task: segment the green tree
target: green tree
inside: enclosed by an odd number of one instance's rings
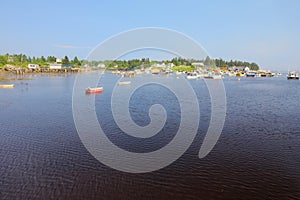
[[[80,61],[77,57],[76,55],[72,61],[72,64],[76,65],[81,66],[81,62]]]
[[[40,58],[41,62],[45,63],[46,61],[45,57],[43,56],[41,56],[41,60]]]
[[[4,56],[1,55],[0,58],[0,67],[5,65],[6,63],[7,65],[7,58],[4,54]]]
[[[211,60],[209,56],[207,56],[204,62],[204,65],[209,66],[210,66],[211,62]]]
[[[47,58],[47,62],[51,63],[56,62],[56,57],[52,56],[48,56]]]
[[[68,56],[65,56],[62,60],[62,64],[69,64],[70,62]]]

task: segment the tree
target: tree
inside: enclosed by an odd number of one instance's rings
[[[56,57],[52,56],[48,56],[47,58],[47,62],[51,63],[56,62]]]
[[[7,60],[6,56],[0,56],[0,66],[5,66],[3,65],[7,64]]]
[[[69,64],[70,63],[69,60],[68,56],[65,56],[62,60],[62,64]]]
[[[81,66],[81,63],[77,57],[78,56],[75,56],[72,62],[72,64],[76,65]]]
[[[207,56],[204,62],[204,65],[209,66],[210,66],[211,62],[211,60],[209,56]]]
[[[259,70],[259,66],[255,63],[251,63],[250,65],[250,69],[253,70]]]
[[[41,62],[45,63],[46,61],[45,57],[43,55],[41,58]]]

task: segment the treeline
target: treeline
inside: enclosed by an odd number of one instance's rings
[[[2,67],[8,64],[14,65],[22,67],[26,67],[29,63],[34,64],[38,64],[42,66],[46,66],[50,64],[51,63],[55,63],[57,58],[55,56],[51,56],[45,57],[44,56],[38,57],[32,56],[34,57],[27,56],[23,54],[17,54],[9,55],[11,54],[6,54],[4,55],[0,55],[0,67]],[[62,64],[69,65],[81,66],[82,61],[81,61],[75,56],[73,60],[69,60],[68,56],[66,56],[62,59]]]
[[[151,63],[149,58],[144,58],[140,59],[124,60],[117,60],[110,62],[108,60],[107,67],[109,69],[117,68],[120,69],[133,69],[139,67],[150,67]]]
[[[226,61],[220,58],[221,59],[215,59],[214,62],[216,66],[221,67],[229,67],[238,66],[249,67],[249,69],[254,70],[259,70],[259,66],[255,63],[253,62],[251,63],[243,61],[238,61],[234,60],[236,61],[230,60],[231,61]]]
[[[242,61],[234,60],[236,61],[230,60],[231,61],[226,61],[220,58],[221,59],[212,59],[208,56],[204,59],[206,60],[192,60],[194,59],[189,60],[181,58],[174,58],[170,61],[176,66],[184,65],[186,66],[190,66],[194,63],[203,63],[204,66],[213,68],[218,67],[226,67],[231,68],[229,67],[239,66],[248,67],[252,70],[259,70],[259,65],[253,62],[251,64],[250,62]]]
[[[104,64],[106,68],[111,69],[133,69],[139,67],[143,67],[145,68],[157,63],[162,63],[169,64],[171,63],[176,66],[187,66],[196,67],[191,65],[194,63],[202,63],[204,67],[214,68],[217,67],[228,67],[239,66],[248,67],[252,70],[258,70],[259,66],[253,62],[252,63],[243,61],[239,61],[235,60],[226,61],[222,59],[212,59],[208,56],[203,60],[186,59],[178,57],[174,58],[171,60],[156,61],[152,61],[148,58],[137,59],[127,60],[101,61],[93,61],[89,62],[84,60],[79,60],[76,56],[71,60],[66,56],[60,60],[63,65],[68,65],[79,66],[86,65],[96,67]],[[0,68],[8,64],[22,67],[26,67],[30,63],[34,64],[38,64],[42,66],[46,66],[57,61],[57,58],[54,56],[43,57],[45,56],[38,57],[34,57],[27,56],[23,54],[14,54],[12,55],[6,54],[4,55],[0,55]]]

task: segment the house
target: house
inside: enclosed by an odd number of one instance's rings
[[[62,59],[58,58],[56,58],[56,63],[60,64],[61,62],[62,64]]]
[[[191,63],[191,65],[197,68],[200,67],[198,68],[204,67],[204,63],[200,62],[193,62],[195,63]]]
[[[244,70],[246,72],[250,71],[250,68],[249,67],[245,67]]]
[[[36,69],[40,66],[37,64],[28,64],[28,68],[31,69]]]
[[[152,67],[165,68],[166,66],[164,62],[159,62],[161,63],[156,63],[152,65]]]
[[[50,64],[50,69],[61,69],[62,68],[62,64],[54,63],[55,64]]]
[[[99,68],[105,68],[105,64],[101,63],[100,63],[96,66]]]
[[[173,63],[169,63],[165,66],[168,68],[173,68],[175,65]]]

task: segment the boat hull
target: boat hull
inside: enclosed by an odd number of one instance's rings
[[[103,87],[100,87],[96,88],[87,88],[85,92],[88,94],[92,94],[99,93],[103,92]]]
[[[0,85],[0,88],[14,88],[14,84],[7,84],[5,85]]]
[[[287,77],[288,80],[299,80],[299,77]]]
[[[131,81],[121,81],[123,82],[118,82],[118,85],[121,86],[126,85],[130,85],[131,83]]]

